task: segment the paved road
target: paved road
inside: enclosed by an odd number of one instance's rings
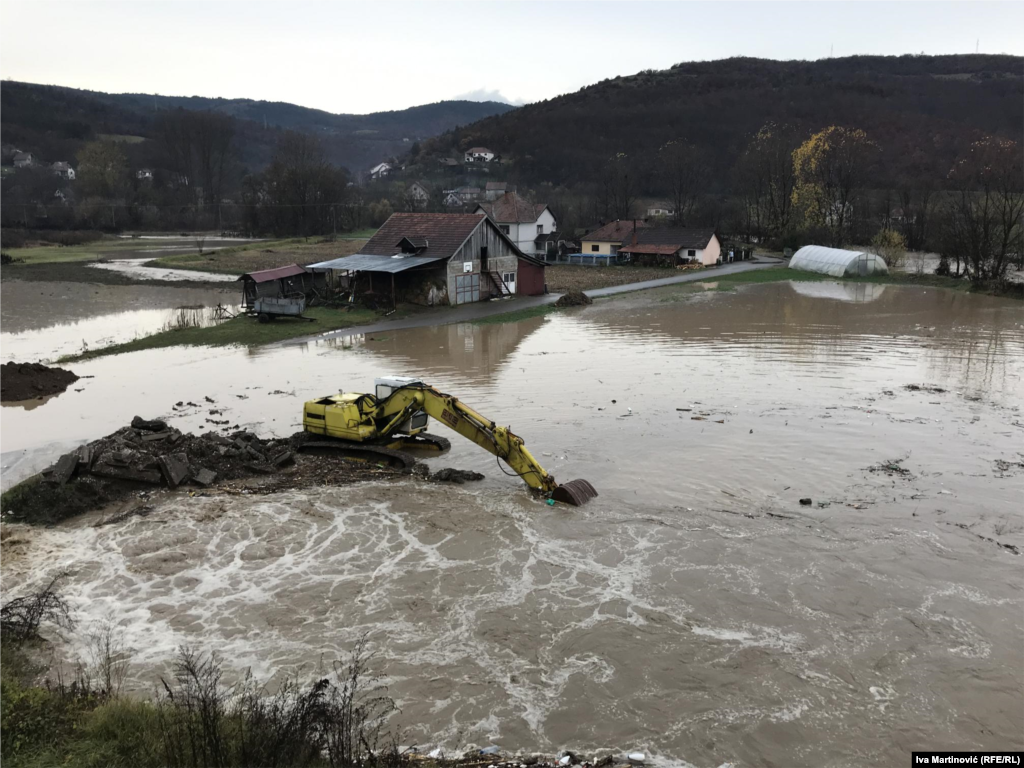
[[[385,332],[412,328],[474,321],[496,315],[554,303],[562,294],[558,293],[496,301],[481,302],[425,312],[412,317],[387,320],[368,325],[351,327],[316,335],[286,340],[270,346],[280,346],[306,343],[312,340]],[[594,298],[690,282],[709,280],[721,276],[781,265],[782,260],[758,255],[757,261],[739,262],[659,279],[589,290],[585,293]]]

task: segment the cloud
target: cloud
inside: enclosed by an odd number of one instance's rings
[[[479,102],[493,101],[508,104],[515,106],[521,106],[526,103],[524,99],[518,99],[514,100],[504,96],[498,89],[490,90],[482,87],[453,97],[454,100],[463,100]]]

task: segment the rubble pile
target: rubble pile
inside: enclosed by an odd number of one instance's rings
[[[559,298],[556,302],[556,307],[563,307],[589,305],[593,303],[592,299],[582,291],[577,289],[570,289]]]
[[[39,363],[22,363],[10,362],[0,365],[0,398],[4,401],[21,401],[44,397],[62,392],[69,386],[77,381],[79,377],[66,369],[45,366]]]
[[[216,484],[226,484],[223,492],[238,492],[241,483],[244,493],[272,493],[289,488],[336,485],[375,479],[394,479],[408,474],[408,470],[374,461],[349,460],[344,456],[317,452],[298,455],[311,436],[302,431],[287,438],[263,439],[245,429],[227,435],[209,432],[198,435],[184,433],[161,420],[149,420],[136,416],[130,425],[61,456],[54,465],[3,494],[1,513],[26,522],[49,524],[118,502],[147,502],[154,491],[192,487],[200,490]],[[479,473],[443,468],[432,475],[425,465],[413,464],[413,475],[437,482],[461,483],[484,478]],[[140,513],[140,507],[127,511],[110,510],[114,519]]]

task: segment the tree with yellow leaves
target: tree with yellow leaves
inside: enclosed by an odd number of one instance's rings
[[[842,245],[850,233],[856,194],[859,190],[870,150],[874,147],[863,130],[831,126],[813,135],[792,153],[795,182],[792,197],[794,208],[808,229],[822,233],[833,248]]]

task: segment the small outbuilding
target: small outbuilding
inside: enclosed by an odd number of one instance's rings
[[[854,276],[863,276],[888,273],[887,265],[882,257],[868,252],[838,249],[814,245],[801,247],[792,257],[789,264],[790,268],[830,275],[835,277]]]
[[[306,296],[313,287],[314,276],[301,266],[294,264],[286,266],[243,274],[237,280],[243,282],[243,306],[250,311],[258,298],[282,298]]]

